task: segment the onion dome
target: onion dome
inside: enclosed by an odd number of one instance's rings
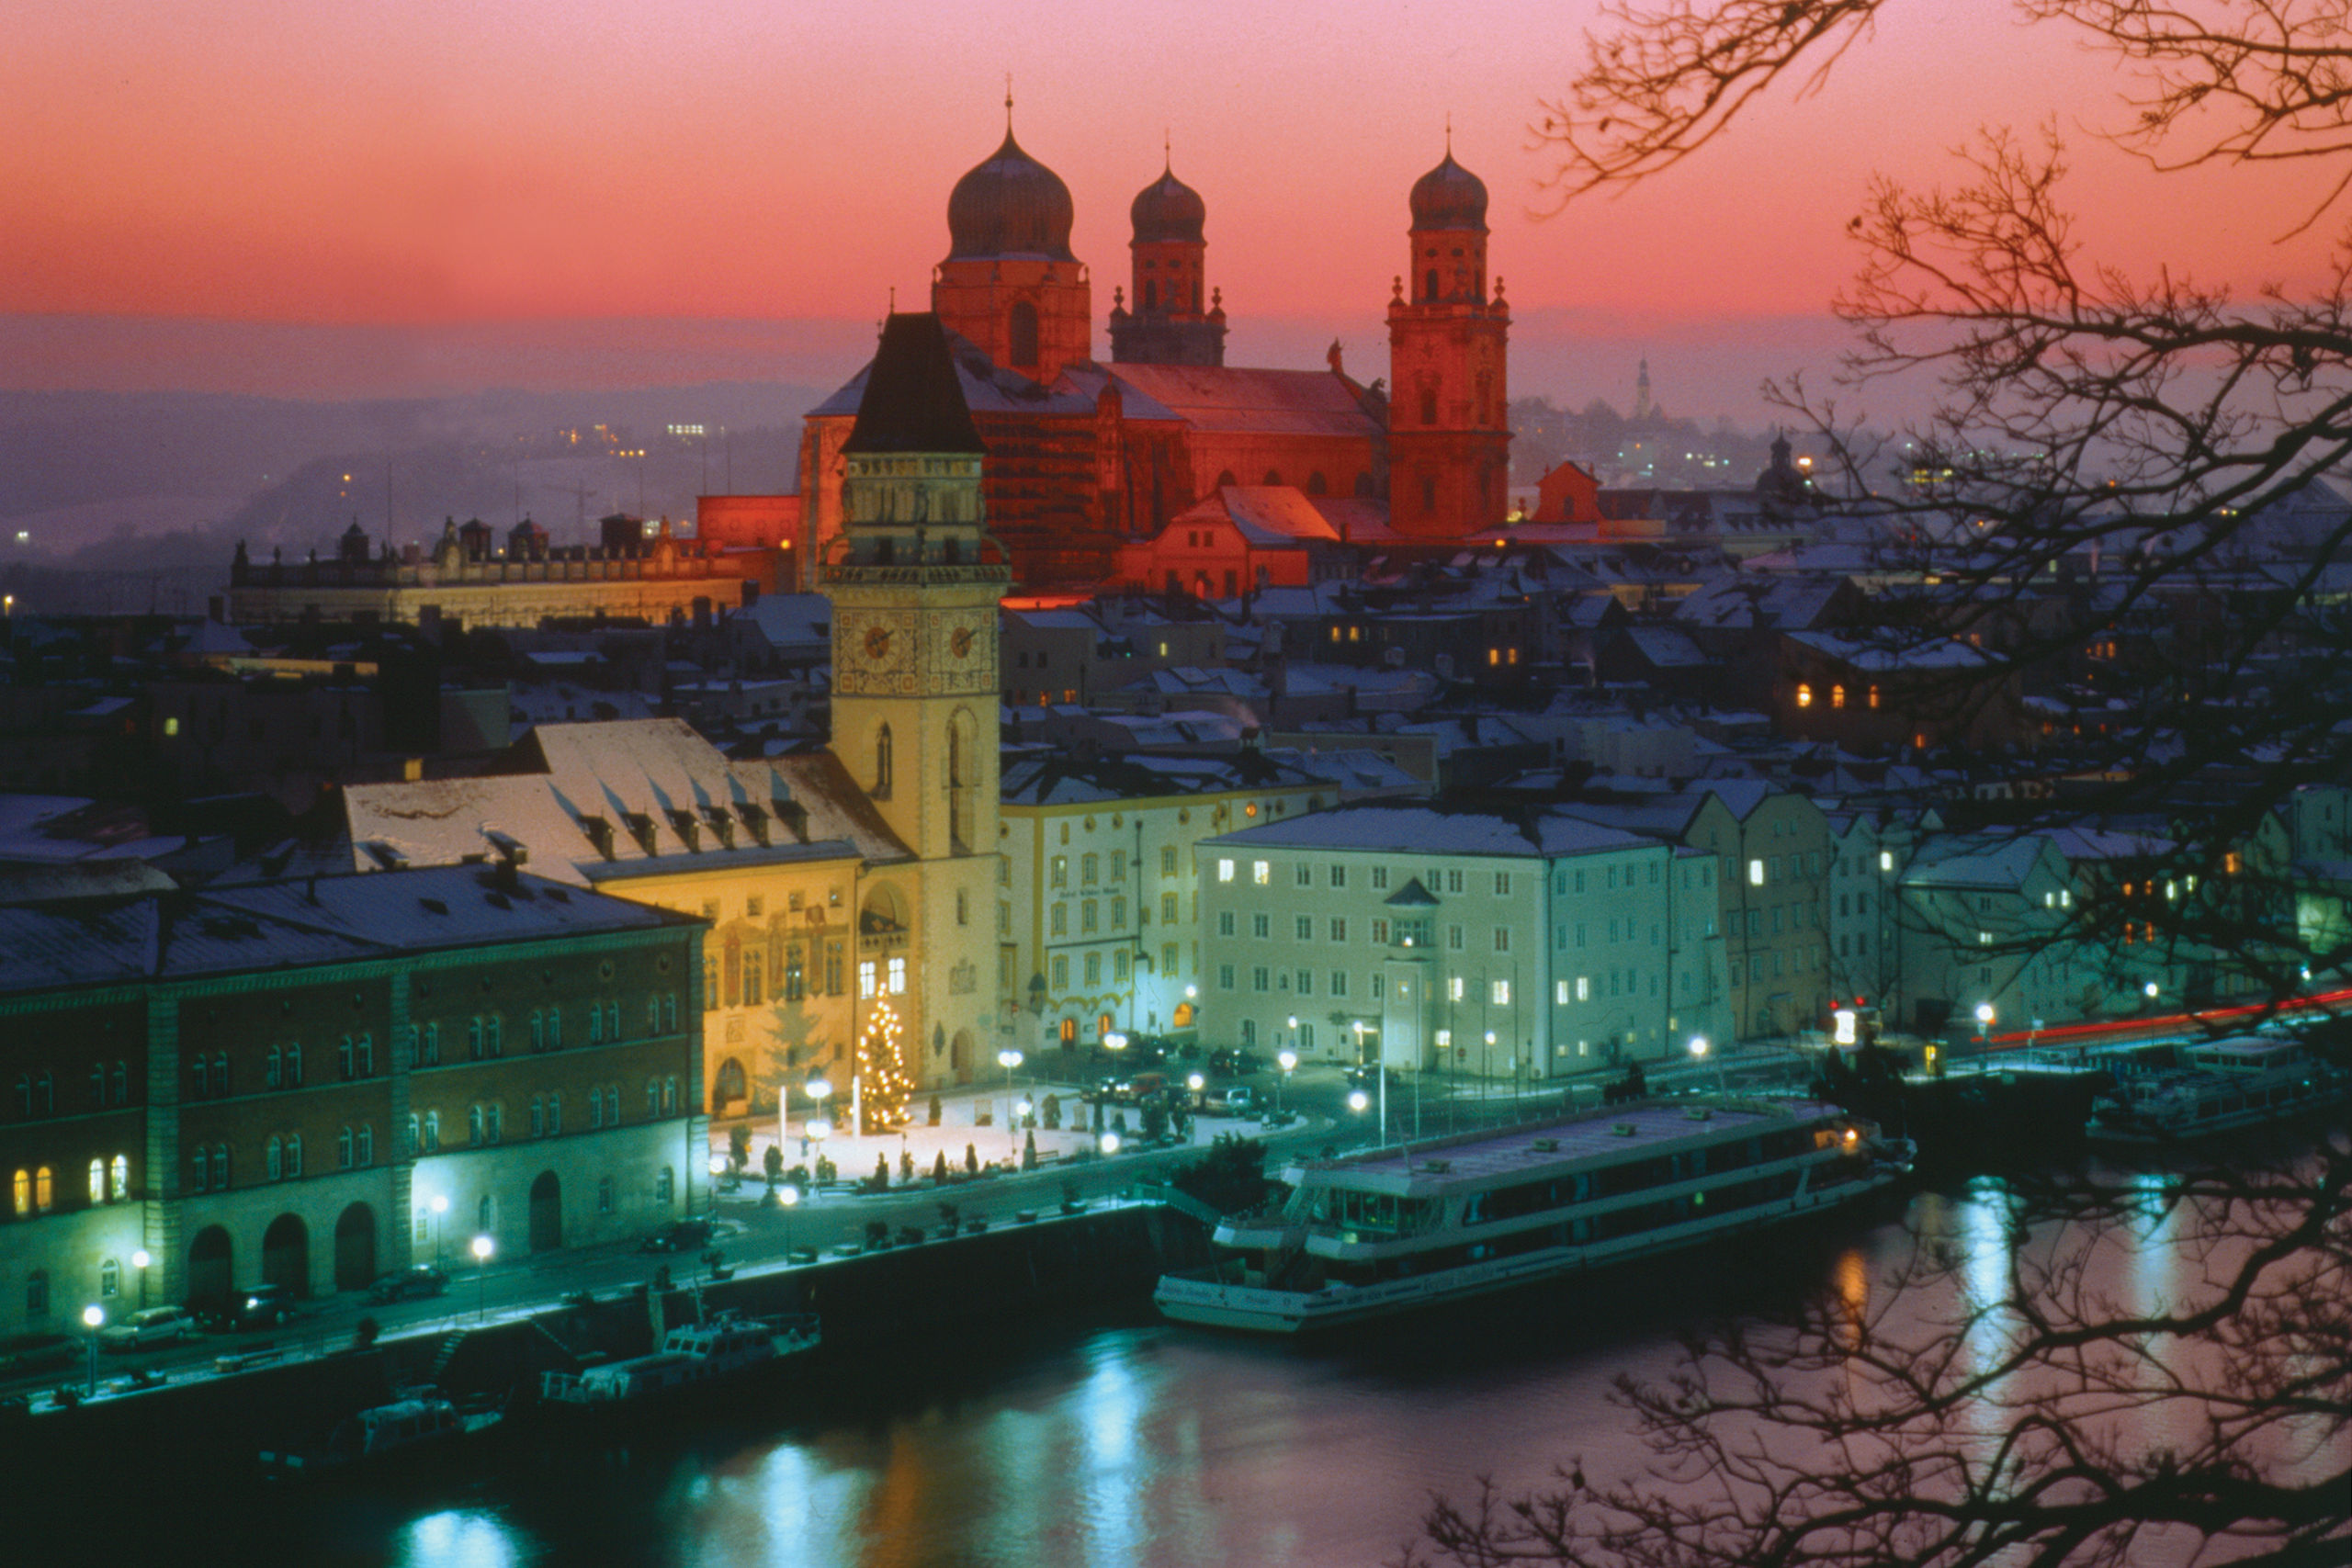
[[[1130,209],[1134,243],[1140,244],[1159,242],[1204,243],[1204,203],[1200,195],[1168,171],[1135,197]]]
[[[1413,230],[1485,230],[1488,196],[1483,181],[1456,164],[1449,151],[1442,163],[1414,184],[1409,197]]]
[[[1074,259],[1068,244],[1074,214],[1071,195],[1060,177],[1021,150],[1009,129],[1003,143],[990,157],[966,174],[954,187],[948,205],[952,259],[1032,254],[1067,262]]]

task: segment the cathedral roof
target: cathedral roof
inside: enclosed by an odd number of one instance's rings
[[[1449,150],[1442,163],[1415,183],[1409,197],[1413,230],[1485,230],[1488,196],[1482,180],[1455,163]]]
[[[935,314],[910,312],[889,315],[858,406],[854,426],[843,447],[843,452],[983,453],[939,320]]]
[[[1008,127],[1006,138],[995,153],[963,175],[952,191],[947,210],[951,239],[950,259],[1027,255],[1067,261],[1075,260],[1068,245],[1074,212],[1071,195],[1060,177],[1021,150]]]
[[[1131,414],[1139,404],[1138,393],[1197,430],[1232,433],[1374,437],[1382,434],[1381,425],[1367,413],[1348,382],[1329,371],[1296,371],[1224,367],[1193,367],[1123,363],[1105,367],[1111,378],[1120,383]],[[1080,376],[1066,371],[1064,380],[1079,385]]]
[[[1130,210],[1134,243],[1177,242],[1204,243],[1204,202],[1197,192],[1174,176],[1170,168],[1135,197]]]

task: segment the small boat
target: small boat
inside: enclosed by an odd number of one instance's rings
[[[272,1475],[289,1478],[364,1467],[370,1469],[445,1448],[485,1433],[501,1423],[503,1411],[463,1409],[435,1392],[418,1390],[381,1405],[363,1409],[336,1426],[322,1448],[308,1450],[265,1450],[260,1457],[265,1469]]]
[[[2115,1089],[2094,1102],[2086,1133],[2093,1143],[2143,1146],[2273,1124],[2307,1112],[2352,1101],[2352,1076],[2309,1054],[2298,1041],[2249,1034],[2180,1049],[2174,1066],[2123,1078]]]
[[[814,1315],[756,1319],[721,1312],[704,1321],[670,1329],[660,1350],[642,1356],[585,1367],[577,1372],[543,1371],[539,1393],[543,1405],[581,1410],[643,1405],[712,1386],[748,1381],[818,1347],[821,1338]]]
[[[1279,1207],[1227,1218],[1214,1229],[1215,1264],[1161,1277],[1154,1295],[1160,1312],[1178,1322],[1274,1333],[1296,1333],[1339,1326],[1701,1245],[1845,1207],[1898,1180],[1911,1167],[1908,1141],[1881,1139],[1875,1125],[1826,1103],[1711,1097],[1636,1101],[1555,1121],[1296,1163],[1282,1173],[1294,1190]]]

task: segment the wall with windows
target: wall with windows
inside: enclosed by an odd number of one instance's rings
[[[1204,1043],[1296,1050],[1307,1061],[1381,1060],[1392,1066],[1524,1083],[1666,1053],[1671,1029],[1708,1020],[1709,939],[1678,940],[1673,848],[1633,834],[1561,823],[1563,843],[1548,850],[1498,819],[1366,808],[1317,818],[1309,845],[1281,826],[1225,835],[1200,847]],[[1441,844],[1452,833],[1476,840],[1479,849],[1415,848],[1414,840]],[[1678,956],[1691,975],[1688,1010],[1677,1004]],[[1418,998],[1391,993],[1419,984]]]

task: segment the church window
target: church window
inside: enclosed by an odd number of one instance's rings
[[[1218,487],[1229,487],[1237,484],[1238,480],[1232,470],[1227,469],[1220,472],[1216,482]]]
[[[888,798],[891,792],[893,766],[893,740],[889,727],[885,723],[877,732],[876,743],[875,781],[872,794],[878,798]]]
[[[1329,493],[1329,481],[1322,471],[1317,470],[1311,473],[1307,481],[1306,491],[1310,496],[1322,496]]]
[[[1268,468],[1261,483],[1270,487],[1282,485],[1283,481],[1277,469]]]
[[[1039,361],[1039,326],[1036,307],[1031,301],[1020,300],[1013,303],[1010,311],[1009,327],[1010,358],[1015,367],[1035,367]]]

